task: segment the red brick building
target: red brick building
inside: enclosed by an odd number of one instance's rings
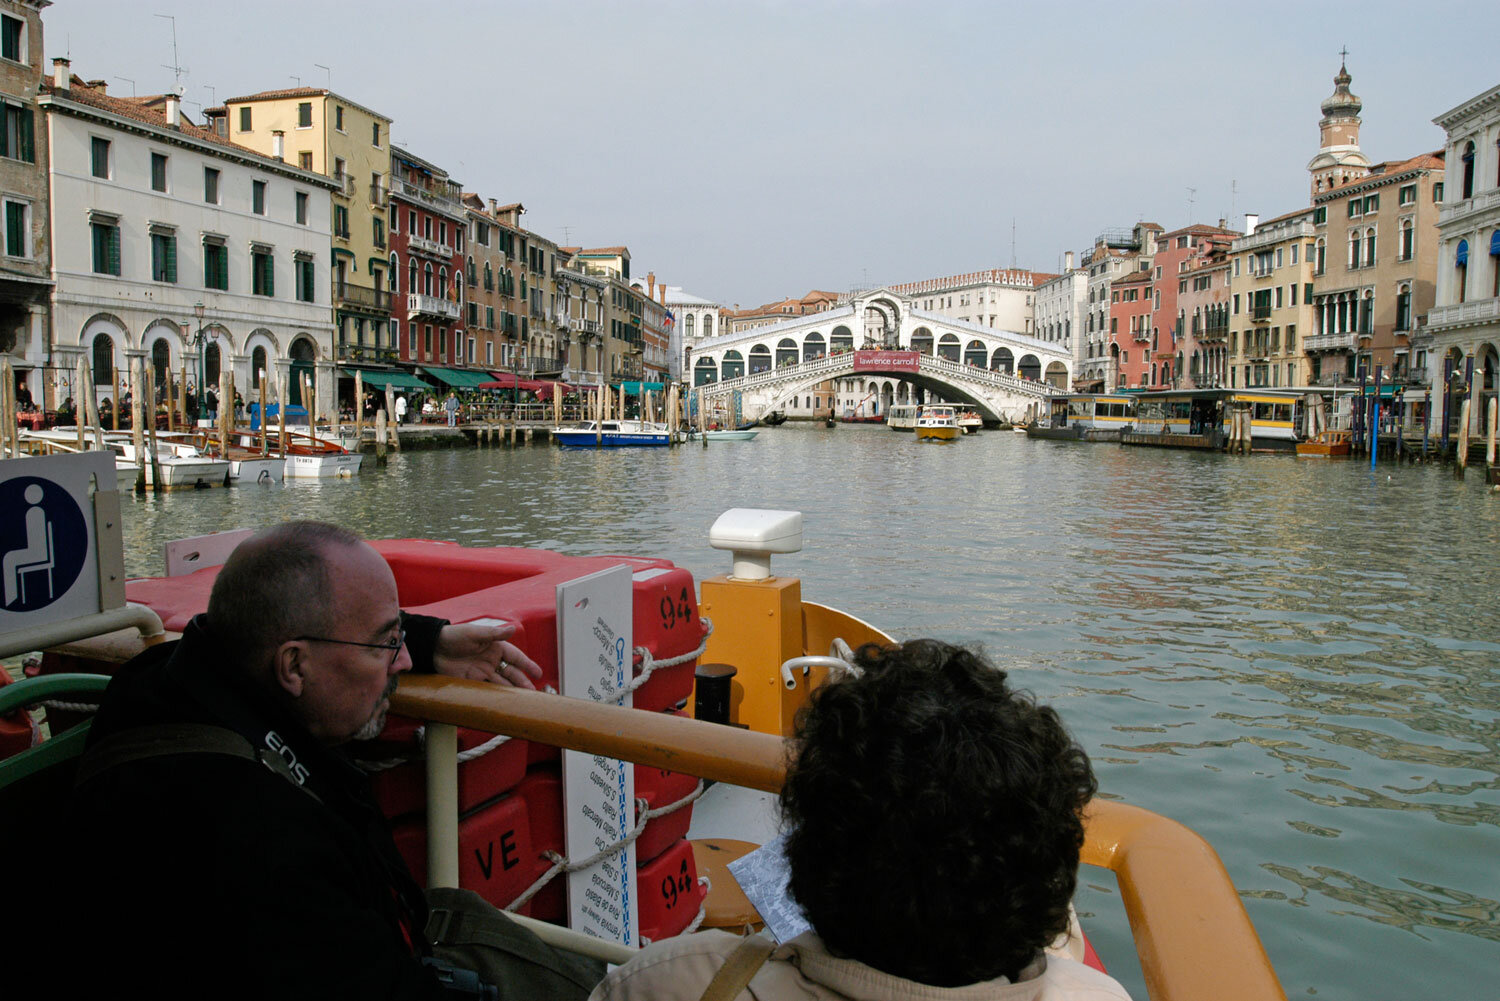
[[[1188,354],[1183,349],[1188,319],[1178,302],[1178,296],[1189,291],[1189,272],[1210,256],[1223,256],[1238,233],[1229,229],[1198,224],[1163,234],[1158,241],[1158,250],[1153,260],[1152,307],[1150,351],[1150,364],[1147,372],[1150,388],[1167,389],[1185,385],[1183,369],[1187,366]]]
[[[1153,280],[1151,271],[1135,271],[1111,283],[1108,320],[1110,351],[1115,371],[1115,389],[1142,388],[1149,386],[1152,370],[1151,354],[1153,303]]]
[[[389,235],[391,276],[394,284],[392,299],[392,325],[400,360],[407,364],[428,364],[443,367],[463,367],[477,362],[463,319],[466,290],[464,268],[467,218],[460,185],[439,168],[392,145]]]

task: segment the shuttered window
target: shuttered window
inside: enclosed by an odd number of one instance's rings
[[[0,156],[35,163],[33,128],[33,112],[27,108],[6,102],[3,108],[3,122],[0,122]]]
[[[5,205],[5,246],[4,251],[7,256],[25,258],[30,256],[28,249],[28,225],[29,206],[22,202],[6,200]]]
[[[252,294],[267,296],[274,296],[274,266],[272,254],[266,251],[256,251],[251,254],[252,272]]]
[[[204,284],[205,288],[227,291],[229,287],[228,276],[228,258],[227,247],[223,242],[206,237],[203,244],[204,262]]]
[[[163,233],[153,233],[151,237],[152,253],[152,277],[154,281],[173,283],[177,283],[177,264],[176,239],[174,235]]]
[[[117,224],[99,222],[91,223],[93,268],[94,273],[118,276],[121,274],[120,263],[120,249],[119,228]]]

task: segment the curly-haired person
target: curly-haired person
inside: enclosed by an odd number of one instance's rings
[[[1078,962],[1082,947],[1070,932],[1071,904],[1084,834],[1081,812],[1097,788],[1087,755],[1068,735],[1055,711],[1008,687],[1005,673],[964,649],[930,639],[891,646],[865,645],[854,657],[861,674],[820,687],[799,719],[793,757],[781,795],[791,892],[814,929],[770,951],[740,996],[767,1001],[795,998],[877,1001],[1129,1001],[1117,981]],[[699,998],[743,940],[713,930],[656,944],[604,979],[589,1001],[690,1000]]]

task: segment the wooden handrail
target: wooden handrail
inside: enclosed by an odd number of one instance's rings
[[[1182,824],[1119,801],[1094,800],[1088,808],[1082,861],[1115,872],[1150,997],[1157,1001],[1286,1001],[1284,992],[1223,864],[1209,844]],[[781,737],[659,713],[642,712],[542,693],[444,677],[406,675],[392,698],[392,712],[640,763],[772,793],[780,790],[788,758],[788,742]]]

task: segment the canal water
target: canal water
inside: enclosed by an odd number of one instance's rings
[[[707,548],[707,528],[722,510],[740,505],[804,511],[805,551],[774,559],[775,570],[803,578],[804,595],[863,617],[901,638],[929,636],[974,644],[1059,711],[1095,761],[1102,793],[1184,821],[1211,841],[1228,867],[1289,995],[1357,999],[1493,996],[1500,951],[1500,496],[1487,495],[1476,471],[1460,483],[1447,470],[1261,456],[1245,458],[1035,440],[995,431],[949,444],[921,443],[878,427],[784,426],[747,443],[594,453],[540,445],[406,453],[352,481],[221,490],[126,500],[127,570],[159,575],[164,540],[297,517],[330,519],[374,537],[430,537],[477,545],[529,545],[576,554],[621,553],[669,557],[701,577],[728,571],[729,555]],[[1078,908],[1104,960],[1140,1000],[1146,997],[1112,876],[1086,868]]]

